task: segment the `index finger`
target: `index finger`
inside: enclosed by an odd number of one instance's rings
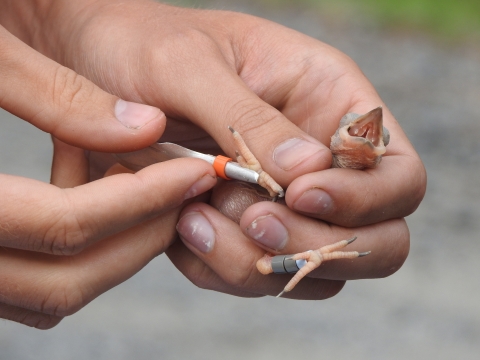
[[[216,179],[213,167],[201,160],[193,159],[179,159],[149,166],[135,174],[120,174],[102,179],[71,189],[60,189],[55,186],[28,179],[5,175],[0,175],[2,207],[0,209],[0,246],[30,250],[64,255],[77,253],[87,246],[107,236],[128,228],[169,210],[182,204],[184,200],[200,194],[215,185]]]

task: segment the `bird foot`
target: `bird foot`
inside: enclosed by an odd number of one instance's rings
[[[237,149],[236,153],[236,157],[237,161],[242,167],[250,169],[258,173],[259,175],[258,184],[264,188],[269,192],[269,195],[275,199],[274,202],[279,197],[283,197],[285,193],[282,187],[266,172],[262,168],[259,162],[252,153],[239,133],[231,127],[229,125],[228,129],[232,132],[234,142]]]
[[[347,240],[343,240],[333,244],[325,246],[316,250],[311,250],[293,255],[284,260],[295,260],[300,269],[298,271],[287,284],[282,292],[276,297],[281,297],[284,293],[292,290],[299,282],[303,278],[312,271],[317,268],[325,261],[340,259],[351,259],[365,256],[371,253],[370,251],[366,252],[349,251],[351,252],[338,251],[357,239],[357,237],[352,238]]]

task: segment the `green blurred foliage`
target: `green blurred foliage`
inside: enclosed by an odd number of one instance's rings
[[[441,37],[454,40],[459,38],[470,39],[479,39],[480,33],[480,0],[361,0],[357,1],[353,0],[311,0],[310,3],[340,3],[344,6],[351,6],[358,11],[373,17],[378,23],[384,27],[416,30],[422,30]]]
[[[385,29],[417,32],[421,31],[443,39],[452,41],[465,40],[475,40],[480,41],[480,0],[258,0],[254,3],[272,7],[285,6],[290,8],[295,7],[306,7],[319,10],[331,17],[359,17],[367,21],[371,21]],[[212,3],[221,4],[221,0],[214,1],[210,0],[167,0],[166,2],[184,6],[205,7],[211,6]],[[225,0],[226,3],[240,3],[245,0]]]

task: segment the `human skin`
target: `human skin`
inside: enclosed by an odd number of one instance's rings
[[[181,239],[169,247],[167,254],[182,273],[198,286],[241,296],[276,295],[285,284],[284,277],[260,275],[253,264],[267,251],[274,253],[296,253],[357,235],[355,246],[358,251],[372,250],[372,254],[357,261],[327,263],[301,282],[288,297],[306,299],[321,299],[335,295],[342,287],[345,280],[388,276],[400,267],[408,254],[409,232],[403,217],[415,211],[425,192],[426,178],[423,165],[400,127],[374,89],[352,60],[337,50],[317,40],[263,19],[231,12],[183,9],[147,1],[46,1],[40,2],[4,0],[10,15],[2,11],[0,21],[10,31],[38,51],[84,76],[106,91],[127,100],[157,106],[167,115],[168,127],[161,140],[175,142],[193,149],[211,153],[223,152],[233,157],[235,152],[227,126],[231,125],[241,134],[266,171],[286,189],[286,206],[267,202],[256,203],[244,212],[238,225],[205,203],[194,203],[183,209],[177,227]],[[393,136],[380,167],[364,171],[330,168],[332,156],[327,146],[342,116],[349,112],[364,113],[381,105],[384,109],[384,123]],[[255,220],[269,230],[264,237],[251,233],[251,225]],[[204,233],[193,233],[192,228],[201,224]],[[272,233],[285,236],[267,237]],[[56,153],[64,151],[57,146]],[[25,22],[11,20],[20,18]]]
[[[204,162],[196,159],[181,159],[175,162],[155,165],[136,174],[114,174],[114,169],[110,170],[107,178],[88,183],[89,169],[84,150],[69,145],[65,142],[93,150],[114,151],[134,150],[147,145],[161,135],[165,127],[165,116],[159,109],[139,104],[127,103],[105,92],[84,78],[46,58],[27,46],[0,26],[0,106],[37,127],[54,135],[55,152],[52,168],[52,185],[30,179],[0,174],[0,317],[43,329],[53,327],[65,316],[75,312],[102,293],[132,276],[153,258],[164,251],[176,238],[175,227],[181,207],[189,199],[211,188],[216,182],[214,169]]]

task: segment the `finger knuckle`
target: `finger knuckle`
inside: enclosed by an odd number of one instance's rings
[[[59,221],[52,225],[45,235],[42,246],[43,250],[47,250],[47,252],[57,255],[72,255],[77,254],[83,250],[87,242],[85,235],[75,216],[67,215],[62,217]]]
[[[270,124],[275,123],[282,124],[282,115],[276,110],[265,103],[257,101],[255,99],[247,98],[238,101],[231,105],[226,111],[226,117],[230,122],[230,126],[251,138],[260,137],[264,136],[262,129],[267,129],[270,134],[275,127]]]
[[[77,254],[83,250],[89,241],[89,237],[86,232],[73,209],[73,206],[67,201],[67,205],[60,207],[55,215],[52,216],[55,218],[50,220],[50,224],[44,235],[38,247],[33,250],[42,251],[57,255],[72,255]]]
[[[47,315],[43,315],[43,314],[39,316],[32,316],[32,318],[30,322],[29,320],[29,324],[24,324],[33,327],[40,330],[47,330],[52,328],[59,324],[62,319],[63,318],[55,316]]]
[[[47,330],[51,329],[60,323],[60,322],[63,318],[62,317],[50,316],[43,316],[42,318],[38,320],[34,327],[40,330]]]
[[[383,220],[382,215],[379,215],[377,210],[378,204],[383,202],[378,200],[382,198],[382,191],[379,187],[363,186],[360,193],[355,187],[348,190],[352,192],[348,197],[352,200],[346,204],[346,206],[341,209],[343,219],[345,220],[342,225],[350,227],[357,227]],[[366,172],[365,176],[369,176]],[[373,178],[371,182],[375,181]],[[371,173],[370,176],[374,176]]]
[[[326,281],[322,283],[322,285],[316,294],[316,298],[322,299],[326,299],[331,298],[337,295],[343,288],[345,284],[345,281],[337,281],[329,280],[331,281]]]
[[[22,309],[22,313],[18,315],[18,317],[14,320],[19,323],[30,327],[39,328],[40,325],[41,327],[44,320],[45,322],[44,317],[49,317],[42,314],[37,313]]]
[[[55,326],[60,322],[62,318],[50,315],[44,314],[34,311],[19,307],[4,304],[0,304],[0,318],[6,319],[31,327],[39,329],[49,329]]]
[[[157,46],[144,49],[147,63],[155,64],[155,66],[164,69],[171,70],[167,73],[173,75],[178,73],[174,70],[183,69],[186,71],[191,68],[192,63],[199,65],[202,60],[197,51],[201,49],[206,51],[209,49],[214,49],[215,45],[209,36],[203,32],[191,27],[187,27],[180,30],[172,30],[163,36]]]
[[[226,283],[238,289],[244,290],[249,288],[253,281],[254,277],[259,275],[256,269],[256,261],[249,262],[245,262],[241,261],[234,266],[231,266],[228,272],[224,273],[223,278]]]
[[[79,283],[70,277],[64,276],[61,280],[57,281],[53,287],[48,291],[40,305],[40,312],[49,315],[59,317],[63,317],[71,315],[83,307],[87,302],[84,295],[83,290]]]
[[[191,282],[200,289],[211,290],[215,289],[214,282],[215,284],[215,274],[211,270],[206,264],[203,263],[198,265],[191,269],[186,269],[184,273]]]
[[[422,163],[420,159],[418,159],[416,167],[418,168],[412,172],[417,175],[413,179],[411,188],[409,189],[410,193],[408,198],[410,199],[409,203],[406,210],[405,217],[411,214],[417,209],[424,197],[426,192],[427,182],[427,174],[425,168]]]
[[[365,184],[383,184],[380,186],[363,186],[360,192],[358,187],[351,187],[346,191],[350,191],[349,198],[353,199],[346,207],[342,207],[343,225],[351,227],[356,227],[371,224],[390,219],[407,216],[413,213],[418,207],[425,196],[427,181],[427,174],[422,163],[419,158],[417,162],[414,166],[409,166],[410,170],[406,178],[401,178],[393,184],[384,182],[376,172],[363,172],[363,175],[371,177]],[[388,188],[393,187],[399,190],[394,193]]]
[[[389,243],[388,247],[389,251],[379,260],[378,267],[379,268],[378,277],[387,277],[393,274],[400,269],[405,262],[408,256],[410,248],[410,234],[407,226],[405,220],[401,219],[394,220],[390,225],[389,235],[384,238],[388,238]]]
[[[196,286],[201,289],[208,290],[215,290],[215,278],[214,274],[212,274],[206,271],[203,272],[199,274],[191,274],[189,277],[190,281]]]
[[[56,69],[53,79],[52,92],[52,102],[56,108],[60,110],[63,113],[68,113],[79,104],[84,103],[87,98],[94,92],[94,85],[83,77],[72,70],[59,65]]]
[[[357,226],[361,225],[367,219],[371,212],[373,207],[378,200],[381,195],[376,188],[372,187],[373,188],[367,188],[363,189],[363,196],[361,200],[355,210],[357,214],[355,218]]]

